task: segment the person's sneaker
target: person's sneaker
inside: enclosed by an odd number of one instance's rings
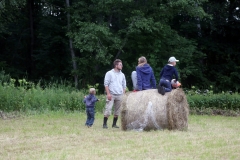
[[[161,95],[165,95],[165,88],[159,85],[158,88],[158,93],[163,94]]]
[[[103,128],[106,129],[108,128],[107,125],[103,125]]]
[[[120,128],[116,125],[112,125],[112,128]]]
[[[165,87],[162,86],[162,95],[165,95]]]

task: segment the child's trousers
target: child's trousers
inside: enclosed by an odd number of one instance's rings
[[[94,122],[95,118],[95,112],[94,108],[86,108],[87,119],[85,125],[90,126],[92,126]]]
[[[172,89],[171,82],[168,80],[164,78],[163,78],[161,79],[160,80],[160,86],[163,86],[165,90],[165,92],[170,92]]]

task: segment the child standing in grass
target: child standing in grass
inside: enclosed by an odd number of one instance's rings
[[[89,95],[84,97],[84,102],[86,106],[87,119],[85,124],[87,127],[91,127],[93,125],[95,117],[95,102],[99,101],[100,100],[95,97],[96,92],[95,88],[90,88],[89,93]]]

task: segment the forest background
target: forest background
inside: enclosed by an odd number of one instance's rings
[[[17,79],[27,78],[29,80],[37,83],[41,80],[49,81],[63,79],[69,81],[71,85],[79,89],[85,88],[89,85],[99,84],[99,90],[103,91],[103,81],[105,73],[112,68],[112,63],[117,57],[123,61],[123,72],[126,76],[130,91],[132,84],[130,76],[137,64],[137,59],[141,56],[145,56],[154,70],[157,82],[159,81],[159,74],[162,68],[166,64],[169,57],[174,56],[181,61],[176,66],[180,75],[180,80],[184,88],[195,86],[206,89],[213,85],[214,92],[220,92],[224,90],[240,92],[240,77],[239,73],[240,67],[240,1],[236,0],[117,0],[68,0],[64,1],[56,0],[1,0],[0,5],[0,66],[1,70]]]

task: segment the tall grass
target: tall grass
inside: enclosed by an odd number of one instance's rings
[[[8,75],[6,75],[2,72],[0,72],[0,110],[7,112],[15,111],[30,112],[42,112],[63,110],[66,111],[85,111],[85,106],[83,102],[84,96],[88,94],[88,89],[76,90],[69,82],[62,80],[47,82],[43,81],[39,81],[38,83],[29,82],[25,79],[13,79]],[[205,91],[201,92],[194,88],[189,91],[185,91],[186,93],[191,112],[189,113],[196,114],[207,114],[211,115],[213,114],[233,116],[240,116],[240,97],[239,93],[225,92],[219,94],[215,94],[211,91]],[[105,95],[95,95],[101,100],[96,103],[95,112],[102,112],[105,104]],[[93,86],[88,85],[88,87],[95,87],[98,91],[98,86],[97,84]]]
[[[83,100],[84,96],[88,93],[86,89],[78,90],[69,86],[69,84],[53,82],[53,83],[44,84],[40,82],[35,85],[34,83],[26,81],[25,79],[19,79],[19,80],[8,78],[2,76],[2,80],[0,76],[0,99],[1,97],[0,106],[0,110],[7,111],[20,111],[24,112],[33,111],[41,112],[52,111],[62,110],[71,111],[77,110],[78,111],[85,111],[85,106]],[[104,95],[96,95],[100,100],[96,105],[96,110],[101,112],[104,105]]]

